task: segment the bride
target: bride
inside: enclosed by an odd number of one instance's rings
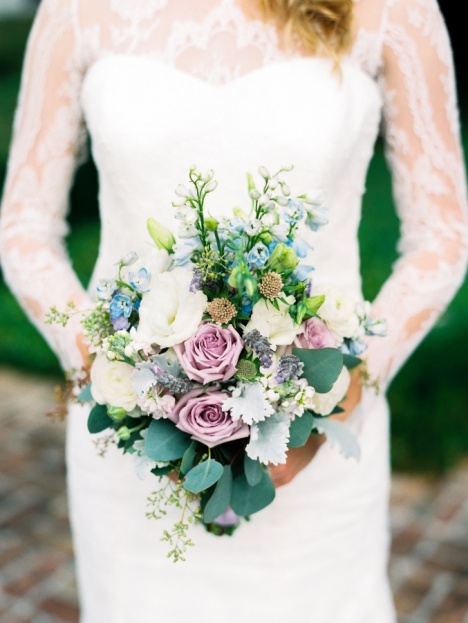
[[[389,465],[388,450],[388,412],[384,394],[393,376],[445,308],[464,277],[467,254],[467,223],[464,166],[461,154],[451,50],[436,0],[223,0],[42,0],[28,46],[1,219],[1,250],[5,277],[32,319],[57,353],[65,370],[89,365],[79,321],[64,328],[44,325],[45,314],[52,305],[63,309],[69,300],[86,309],[90,297],[77,280],[63,246],[68,195],[76,163],[81,159],[87,129],[100,176],[101,243],[90,292],[100,277],[112,275],[114,264],[126,250],[145,250],[145,222],[150,215],[174,229],[171,204],[175,187],[184,179],[191,164],[216,170],[218,214],[244,202],[244,172],[290,162],[296,165],[289,180],[296,189],[322,188],[329,208],[329,225],[313,238],[310,258],[320,277],[355,298],[361,297],[357,232],[366,173],[380,125],[383,129],[398,213],[401,220],[400,258],[373,305],[373,315],[388,319],[388,337],[370,343],[366,355],[370,376],[380,381],[380,394],[354,380],[347,397],[343,417],[358,437],[363,455],[359,463],[344,460],[330,444],[310,442],[305,448],[291,450],[287,464],[271,471],[279,492],[274,503],[242,526],[232,538],[216,538],[195,526],[189,561],[173,566],[165,557],[165,545],[159,542],[160,529],[145,518],[146,497],[158,486],[157,479],[137,480],[131,463],[114,448],[100,459],[86,429],[86,408],[72,404],[69,414],[67,448],[69,495],[83,623],[225,622],[230,623],[390,623],[396,621],[387,578]]]

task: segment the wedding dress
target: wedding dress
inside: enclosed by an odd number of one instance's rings
[[[353,297],[361,298],[357,232],[366,173],[382,119],[401,227],[398,262],[372,307],[374,315],[388,319],[388,338],[371,341],[367,356],[370,375],[380,379],[382,391],[435,321],[463,280],[467,253],[466,195],[450,46],[436,0],[359,0],[355,4],[357,34],[353,47],[337,71],[329,59],[282,52],[275,29],[250,15],[233,0],[43,0],[29,42],[2,213],[2,259],[6,278],[31,317],[57,353],[65,369],[81,366],[76,340],[80,325],[73,321],[66,329],[44,325],[44,315],[53,304],[61,310],[72,299],[78,308],[87,308],[90,296],[79,284],[64,250],[65,214],[74,168],[82,157],[87,127],[100,177],[101,242],[90,293],[99,278],[113,276],[115,263],[126,251],[147,249],[146,219],[151,215],[175,230],[172,202],[176,185],[185,181],[190,165],[214,169],[219,185],[210,207],[214,215],[228,214],[232,207],[246,205],[245,174],[261,165],[274,169],[289,161],[296,166],[287,179],[295,191],[324,190],[330,223],[319,233],[307,233],[313,248],[306,262],[315,266],[318,280],[336,285]],[[274,503],[241,526],[233,537],[216,538],[195,526],[187,563],[169,563],[160,533],[178,517],[171,512],[158,523],[145,519],[146,497],[159,485],[156,478],[137,479],[131,458],[111,447],[105,458],[100,457],[86,428],[87,409],[74,405],[69,416],[67,449],[71,520],[74,536],[83,623],[219,622],[230,623],[391,623],[395,618],[387,577],[389,464],[388,451],[388,412],[384,394],[367,390],[348,422],[359,439],[363,458],[358,462],[344,459],[334,447],[324,443],[315,458],[290,484],[279,489]]]

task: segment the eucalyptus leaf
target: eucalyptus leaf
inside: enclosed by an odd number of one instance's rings
[[[163,467],[156,467],[151,470],[151,473],[158,477],[161,476],[168,474],[173,468],[170,466],[165,466]]]
[[[225,511],[229,504],[231,498],[233,478],[232,475],[232,469],[230,465],[226,465],[220,478],[217,483],[214,491],[207,503],[204,509],[203,519],[204,523],[211,523]]]
[[[301,447],[305,444],[311,434],[314,423],[314,416],[306,410],[301,417],[296,417],[291,423],[289,431],[290,435],[288,446],[291,448]]]
[[[193,493],[198,493],[209,488],[217,482],[221,477],[223,473],[223,465],[212,459],[207,459],[190,470],[187,474],[183,485],[185,489]]]
[[[264,469],[261,463],[257,460],[253,460],[246,454],[244,458],[244,470],[246,479],[249,485],[253,486],[257,485],[261,481]]]
[[[337,444],[342,454],[347,458],[353,458],[359,461],[361,454],[361,450],[356,437],[350,429],[344,424],[336,420],[328,418],[322,418],[314,420],[314,427],[318,432],[326,435],[327,439],[332,445]]]
[[[193,464],[195,458],[198,445],[198,442],[194,440],[185,452],[183,456],[181,465],[180,470],[183,475],[187,474],[190,470],[192,468]]]
[[[96,404],[91,410],[89,414],[87,424],[89,432],[93,434],[99,433],[103,431],[108,428],[112,427],[113,421],[107,414],[107,409],[105,405]]]
[[[189,436],[175,427],[174,422],[164,419],[160,419],[151,421],[146,438],[145,452],[147,456],[156,461],[168,461],[180,459],[191,444],[191,440]]]
[[[361,364],[363,360],[358,357],[348,354],[343,354],[343,363],[348,369],[352,369],[356,367],[360,364]]]
[[[271,479],[267,473],[263,472],[261,481],[255,486],[250,486],[244,474],[234,479],[232,489],[231,500],[230,505],[236,514],[240,516],[245,516],[253,514],[261,510],[270,504],[274,500],[276,493],[275,488]]]
[[[304,349],[294,348],[293,353],[303,362],[304,366],[303,375],[311,386],[319,393],[328,393],[340,374],[343,367],[343,354],[337,349],[333,348],[311,349]]]
[[[88,383],[81,391],[76,399],[80,402],[88,402],[93,400],[93,397],[91,391],[91,383]]]

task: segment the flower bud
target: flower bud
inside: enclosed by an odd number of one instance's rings
[[[123,266],[129,266],[133,264],[137,261],[138,257],[137,253],[132,251],[128,253],[120,260],[120,264]]]
[[[291,191],[289,187],[286,183],[282,182],[280,183],[282,194],[286,197],[290,195],[291,193]]]
[[[188,188],[184,185],[183,184],[179,184],[176,189],[174,193],[180,197],[184,197],[185,198],[189,196],[189,192]]]
[[[207,217],[204,222],[205,226],[208,231],[213,231],[217,230],[219,223],[217,219],[213,217]]]
[[[186,205],[186,199],[185,197],[181,197],[172,201],[172,206],[175,207],[181,207]]]
[[[121,441],[127,441],[130,439],[131,435],[130,431],[127,426],[123,426],[117,431],[117,435]]]
[[[274,201],[279,204],[279,205],[284,207],[288,205],[288,200],[287,198],[282,196],[277,196],[279,197],[274,197]]]
[[[275,247],[266,264],[267,269],[280,273],[287,270],[294,270],[299,263],[299,259],[293,249],[281,243]]]
[[[147,221],[147,228],[150,235],[152,239],[156,245],[159,249],[163,249],[171,253],[173,249],[175,243],[175,239],[173,235],[169,229],[162,224],[157,221],[153,218],[149,218]]]
[[[254,188],[255,189],[250,190],[250,195],[251,199],[256,200],[260,198],[261,194],[258,190]]]
[[[256,289],[256,281],[252,278],[253,277],[249,275],[245,277],[243,282],[244,284],[245,293],[250,297],[252,298],[254,296]]]
[[[268,185],[270,190],[275,190],[277,187],[279,182],[277,177],[272,177],[269,181],[269,185]]]
[[[107,414],[108,412],[109,417],[115,421],[121,421],[127,416],[127,412],[124,408],[120,407],[109,406],[107,409]]]
[[[292,170],[293,170],[294,166],[290,163],[285,165],[282,168],[282,170],[288,172]]]
[[[205,191],[208,192],[212,192],[217,189],[218,183],[216,180],[210,180],[205,187]]]
[[[270,174],[268,170],[265,166],[260,166],[258,170],[259,174],[265,179],[269,179],[270,178]]]

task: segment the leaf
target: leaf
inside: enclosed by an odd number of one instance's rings
[[[348,354],[343,354],[343,363],[348,369],[352,369],[356,367],[363,362],[362,361],[359,357],[358,357]]]
[[[206,504],[204,511],[203,518],[204,523],[211,523],[224,512],[230,503],[233,481],[231,465],[225,465],[223,471],[223,473],[217,483],[214,492]]]
[[[164,467],[156,467],[151,470],[151,473],[158,477],[161,476],[168,474],[173,468],[170,466],[166,466]]]
[[[93,397],[91,391],[91,383],[88,383],[81,391],[76,399],[80,402],[88,402],[93,400]]]
[[[328,441],[333,445],[337,443],[342,454],[347,458],[353,458],[359,461],[361,454],[360,447],[356,437],[346,425],[336,420],[328,418],[315,419],[314,427],[318,432],[326,435]]]
[[[190,445],[191,441],[190,437],[178,429],[171,420],[160,419],[151,421],[146,439],[145,449],[146,455],[156,461],[169,461],[181,458]]]
[[[314,423],[314,416],[306,410],[301,417],[296,417],[291,423],[289,431],[290,437],[288,444],[290,448],[302,447],[306,442],[311,434]]]
[[[198,445],[198,442],[194,440],[185,452],[183,456],[180,471],[183,475],[187,474],[192,467],[195,458]]]
[[[108,428],[112,427],[113,421],[107,414],[107,409],[105,405],[97,404],[91,409],[88,418],[88,423],[87,421],[88,431],[93,434],[96,434],[101,432]]]
[[[304,366],[303,375],[311,386],[319,393],[328,393],[340,374],[343,367],[343,355],[337,348],[307,349],[302,349],[294,348],[292,352],[303,362]]]
[[[286,454],[288,445],[290,421],[288,417],[279,413],[275,413],[265,421],[254,424],[251,428],[251,433],[250,440],[246,448],[247,455],[253,460],[257,459],[264,464],[270,463],[277,464],[286,462]]]
[[[256,422],[262,421],[272,415],[274,410],[271,404],[268,400],[263,386],[258,382],[240,382],[236,390],[237,395],[232,395],[224,401],[222,407],[223,411],[230,411],[231,418],[235,421],[241,419],[245,423],[249,425]]]
[[[223,465],[212,459],[208,459],[200,463],[188,472],[183,485],[185,489],[193,493],[198,493],[207,489],[217,482],[221,477],[223,473]]]
[[[257,460],[252,459],[246,454],[244,458],[244,470],[247,481],[250,486],[254,486],[258,484],[261,480],[264,469],[261,463]]]
[[[238,476],[233,482],[230,505],[236,514],[240,516],[245,516],[253,514],[261,510],[270,504],[274,500],[276,493],[275,488],[267,472],[263,472],[261,481],[253,487],[249,485],[245,475]]]

